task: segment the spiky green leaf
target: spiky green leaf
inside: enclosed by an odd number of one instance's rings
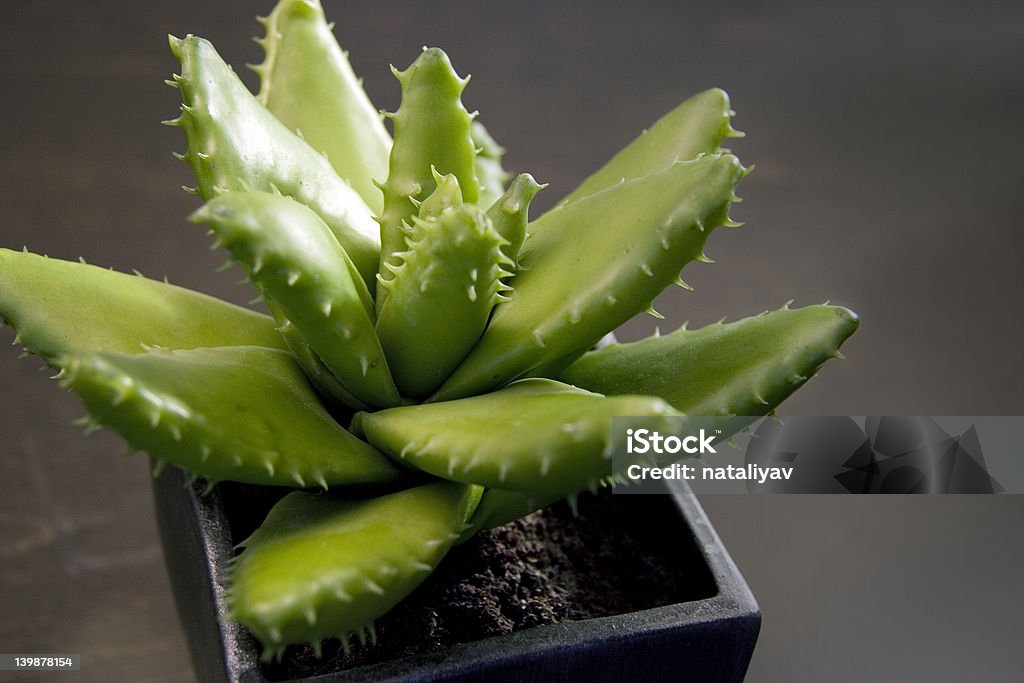
[[[702,92],[688,99],[660,119],[633,141],[614,155],[603,167],[594,173],[557,205],[562,206],[610,187],[624,180],[630,180],[659,172],[678,161],[690,160],[701,154],[715,153],[724,138],[742,136],[730,125],[731,111],[728,95],[722,89],[714,88]]]
[[[381,283],[389,293],[378,320],[377,330],[398,386],[404,397],[424,398],[438,388],[480,338],[492,309],[508,287],[501,282],[511,264],[501,253],[504,242],[482,210],[473,205],[452,206],[435,217],[413,219],[414,231],[407,251],[396,255],[401,265],[390,266],[395,279]]]
[[[735,199],[734,190],[745,171],[735,156],[719,154],[673,165],[659,173],[620,184],[547,213],[532,224],[519,259],[520,268],[512,282],[515,294],[510,302],[497,306],[482,340],[431,400],[448,400],[485,392],[571,353],[590,348],[598,339],[647,307],[661,291],[675,281],[681,268],[693,260],[703,258],[703,246],[710,232],[727,219],[727,207]]]
[[[76,354],[60,358],[67,385],[82,398],[94,423],[114,429],[135,449],[147,451],[155,460],[168,462],[213,481],[226,480],[277,486],[329,486],[396,482],[402,471],[376,450],[341,427],[322,406],[288,352],[271,349],[239,346],[127,355],[106,353]]]
[[[0,318],[15,328],[19,340],[31,351],[50,359],[69,353],[104,351],[132,354],[145,352],[148,346],[175,349],[230,345],[249,345],[284,348],[273,321],[266,316],[190,290],[135,275],[122,274],[96,266],[50,258],[31,253],[0,249]]]
[[[508,190],[493,203],[487,211],[487,215],[494,225],[497,232],[508,243],[502,246],[502,252],[510,262],[516,263],[526,236],[530,204],[537,193],[548,185],[540,185],[528,172],[517,176],[509,186]]]
[[[551,494],[565,496],[596,486],[612,473],[612,417],[621,415],[661,417],[677,413],[660,398],[641,396],[606,397],[548,379],[526,379],[492,393],[454,401],[396,408],[374,413],[361,413],[356,417],[369,442],[388,455],[436,476],[489,487],[525,492],[539,497]]]
[[[435,187],[435,173],[452,174],[457,178],[464,201],[475,204],[480,193],[475,174],[475,146],[470,134],[472,118],[461,103],[461,94],[469,80],[457,76],[447,55],[439,48],[425,48],[419,57],[404,71],[393,70],[402,87],[402,101],[397,111],[390,115],[394,125],[394,138],[389,161],[389,175],[383,187],[384,208],[380,218],[381,252],[379,276],[385,282],[393,278],[393,273],[385,264],[397,265],[393,255],[407,250],[405,226],[417,213],[417,204],[431,195]],[[388,294],[384,287],[378,286],[376,311],[381,311]]]
[[[171,50],[181,63],[181,74],[174,81],[181,90],[183,102],[181,116],[170,123],[183,127],[189,148],[183,158],[191,165],[197,181],[199,194],[207,201],[223,191],[253,190],[283,193],[310,207],[325,221],[356,265],[368,287],[374,286],[379,254],[379,230],[368,206],[351,186],[337,175],[326,158],[293,133],[256,99],[208,41],[191,35],[183,39],[170,37]]]
[[[373,183],[374,179],[382,181],[387,177],[391,138],[334,36],[319,0],[281,0],[264,20],[266,35],[258,41],[265,50],[265,61],[253,68],[262,78],[258,98],[275,116],[316,150],[325,154],[338,175],[350,183],[374,213],[382,211],[382,193]]]
[[[558,378],[565,382],[609,395],[641,393],[659,396],[684,413],[700,416],[753,416],[767,414],[815,374],[823,363],[838,356],[841,344],[856,331],[859,321],[855,314],[842,306],[815,305],[797,309],[784,308],[729,323],[718,323],[690,331],[684,327],[670,334],[625,344],[614,344],[589,352],[566,369]]]
[[[368,291],[355,266],[321,219],[307,207],[287,197],[261,192],[230,192],[213,199],[193,215],[192,220],[210,226],[224,246],[241,262],[264,297],[271,301],[344,387],[357,398],[372,406],[385,407],[400,404],[400,399],[374,328],[373,304]]]
[[[232,569],[229,605],[232,617],[244,623],[264,644],[263,659],[270,659],[288,643],[318,642],[327,637],[340,637],[346,644],[352,632],[361,633],[407,595],[429,575],[456,540],[479,496],[479,488],[442,481],[371,499],[360,500],[293,492],[276,504],[261,527],[242,544],[245,548]]]

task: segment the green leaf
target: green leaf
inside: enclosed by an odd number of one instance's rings
[[[374,287],[379,255],[379,230],[370,210],[356,191],[335,172],[326,158],[294,134],[254,97],[207,40],[193,36],[182,39],[170,38],[171,50],[181,62],[182,73],[171,82],[181,90],[183,103],[180,117],[166,123],[183,127],[189,148],[183,158],[192,166],[198,185],[198,193],[207,201],[223,191],[253,190],[278,192],[291,197],[311,208],[324,220],[354,262],[368,287]]]
[[[447,402],[395,408],[375,413],[359,413],[356,420],[369,442],[388,455],[435,476],[495,488],[525,492],[537,495],[558,494],[562,497],[596,486],[611,474],[612,420],[614,416],[669,416],[677,413],[661,399],[645,396],[605,397],[548,379],[526,379],[485,395]]]
[[[154,352],[132,356],[106,353],[71,355],[60,360],[69,387],[82,398],[94,423],[112,428],[122,435],[133,448],[149,452],[156,460],[168,462],[213,481],[228,480],[256,484],[304,487],[386,483],[400,480],[401,470],[367,444],[346,431],[327,413],[288,353],[259,347],[221,347],[169,352]]]
[[[509,186],[508,190],[493,203],[486,212],[498,233],[508,243],[502,246],[502,252],[511,263],[516,263],[521,249],[526,237],[529,207],[536,194],[548,185],[538,184],[531,174],[524,173],[517,176]]]
[[[697,416],[754,416],[767,414],[817,372],[825,361],[839,356],[838,348],[858,327],[859,319],[851,310],[837,306],[816,305],[793,310],[787,307],[726,324],[718,323],[694,330],[682,328],[670,334],[625,344],[614,344],[589,352],[566,369],[558,378],[565,382],[609,395],[641,393],[659,396],[684,413]]]
[[[62,355],[94,351],[106,351],[130,354],[142,353],[149,347],[184,349],[210,346],[245,345],[285,348],[273,322],[266,316],[187,289],[82,263],[53,259],[30,253],[0,249],[0,317],[16,329],[19,340],[31,351],[51,360]]]
[[[474,203],[478,200],[479,186],[475,176],[475,146],[470,134],[472,118],[461,103],[461,94],[469,80],[457,76],[447,55],[438,48],[425,48],[419,57],[404,71],[392,70],[402,87],[402,100],[397,112],[389,115],[394,125],[394,138],[389,163],[389,175],[383,187],[384,209],[380,217],[381,257],[379,271],[380,279],[386,282],[394,276],[386,264],[397,265],[395,255],[408,249],[406,242],[406,225],[417,213],[417,204],[432,194],[435,188],[435,174],[452,174],[457,178],[464,202]],[[378,287],[376,301],[379,314],[388,294],[386,288]]]
[[[731,112],[728,95],[722,90],[715,88],[700,93],[688,99],[660,119],[631,143],[622,149],[600,169],[590,176],[575,190],[558,203],[559,207],[593,194],[625,180],[631,180],[662,171],[676,162],[693,159],[702,154],[715,153],[725,138],[743,136],[730,126]]]
[[[400,400],[374,327],[373,303],[363,281],[348,256],[319,217],[305,206],[289,198],[262,192],[230,192],[213,199],[193,215],[191,220],[211,226],[218,238],[245,267],[257,288],[290,323],[347,391],[370,406],[385,407],[398,405]]]
[[[435,217],[413,219],[414,236],[408,241],[409,250],[396,255],[402,265],[388,266],[395,278],[380,284],[389,292],[377,323],[377,330],[401,394],[413,398],[424,398],[439,387],[479,339],[493,308],[508,288],[500,279],[511,274],[504,268],[512,265],[500,250],[504,242],[482,210],[474,205],[466,204],[448,208]]]
[[[264,298],[264,301],[278,325],[278,329],[287,347],[295,360],[311,382],[321,397],[333,407],[342,408],[354,411],[371,409],[369,405],[359,399],[341,384],[337,378],[326,366],[323,361],[309,345],[275,302]]]
[[[420,584],[438,564],[457,538],[480,495],[479,488],[442,481],[372,499],[357,500],[295,492],[282,499],[271,511],[263,525],[242,544],[245,548],[232,569],[229,602],[231,616],[246,625],[264,644],[263,659],[272,659],[289,643],[312,642],[316,648],[323,638],[339,637],[346,645],[351,632],[360,634]]]
[[[728,220],[727,208],[735,199],[734,190],[745,171],[733,155],[709,155],[693,161],[680,162],[659,173],[620,184],[551,212],[532,223],[519,259],[520,269],[511,282],[514,292],[511,301],[497,306],[483,338],[430,401],[449,400],[482,393],[574,352],[590,348],[602,336],[646,308],[663,289],[675,281],[681,268],[694,259],[706,259],[702,250],[710,231]]]
[[[261,76],[261,87],[257,97],[278,119],[316,150],[325,154],[338,175],[350,183],[374,213],[380,213],[383,205],[382,194],[373,181],[387,178],[391,139],[376,108],[372,104],[333,35],[319,0],[281,0],[267,17],[261,20],[266,29],[266,36],[258,41],[265,50],[264,63],[252,68]]]

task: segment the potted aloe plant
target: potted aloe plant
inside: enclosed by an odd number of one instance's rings
[[[393,70],[403,93],[398,111],[380,116],[367,99],[316,0],[282,0],[266,19],[259,92],[253,96],[207,40],[190,35],[169,43],[182,68],[168,83],[181,91],[181,115],[165,123],[182,128],[200,207],[192,216],[243,267],[267,308],[267,316],[162,282],[0,248],[0,317],[15,328],[18,342],[56,368],[61,382],[79,395],[89,411],[87,428],[111,427],[138,450],[214,492],[161,505],[166,535],[173,505],[209,515],[219,481],[295,489],[280,498],[234,559],[197,546],[196,557],[224,574],[225,586],[194,587],[226,610],[219,623],[256,638],[264,660],[278,659],[289,645],[365,639],[375,623],[418,588],[455,544],[553,503],[608,484],[613,474],[608,456],[612,416],[766,415],[817,371],[857,327],[857,316],[838,306],[783,307],[750,319],[594,349],[601,338],[650,304],[692,260],[705,260],[703,246],[716,227],[739,227],[727,214],[747,169],[720,144],[736,133],[727,95],[714,88],[682,102],[540,217],[530,216],[531,199],[543,187],[525,172],[512,178],[501,167],[502,150],[460,100],[465,84],[441,49],[427,47],[406,70]],[[727,559],[711,569],[722,577],[733,571]]]

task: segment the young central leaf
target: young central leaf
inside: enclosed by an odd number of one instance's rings
[[[537,183],[533,176],[526,172],[517,176],[509,186],[506,192],[493,203],[487,212],[497,231],[507,243],[502,248],[503,253],[513,264],[517,261],[520,250],[525,240],[528,220],[528,209],[535,195],[546,186]]]
[[[479,188],[475,173],[475,146],[470,133],[472,117],[462,105],[461,94],[469,80],[458,77],[445,53],[437,48],[425,49],[406,71],[392,70],[402,85],[402,100],[399,109],[390,116],[394,125],[394,142],[391,150],[388,180],[383,186],[384,208],[380,218],[381,251],[379,274],[383,282],[392,279],[393,273],[385,264],[396,265],[395,254],[406,251],[406,225],[417,213],[417,204],[429,196],[435,188],[434,170],[444,174],[453,174],[457,179],[465,202],[474,203],[478,200]],[[379,314],[389,293],[384,287],[377,286],[377,310]]]
[[[438,180],[438,190],[421,204],[420,215],[412,220],[413,228],[407,251],[395,255],[400,264],[387,266],[394,274],[394,280],[381,283],[389,294],[377,321],[377,331],[400,392],[405,396],[422,399],[438,388],[479,339],[493,307],[507,287],[499,279],[512,274],[503,267],[513,265],[500,251],[505,242],[494,228],[486,214],[474,205],[461,204],[454,175]]]

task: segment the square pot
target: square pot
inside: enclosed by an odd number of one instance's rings
[[[362,681],[540,681],[563,680],[612,681],[743,681],[760,627],[759,607],[689,488],[682,481],[665,496],[614,496],[614,504],[627,511],[638,509],[668,553],[683,560],[686,580],[695,582],[696,599],[629,613],[534,627],[508,634],[454,645],[444,651],[416,655],[300,680],[321,682]],[[229,484],[221,484],[204,497],[200,485],[188,485],[184,473],[168,467],[154,482],[157,516],[170,578],[198,680],[215,682],[262,683],[268,680],[260,668],[256,643],[244,628],[226,619],[225,570],[241,534],[231,524],[239,516],[225,514],[226,506],[239,506]]]

